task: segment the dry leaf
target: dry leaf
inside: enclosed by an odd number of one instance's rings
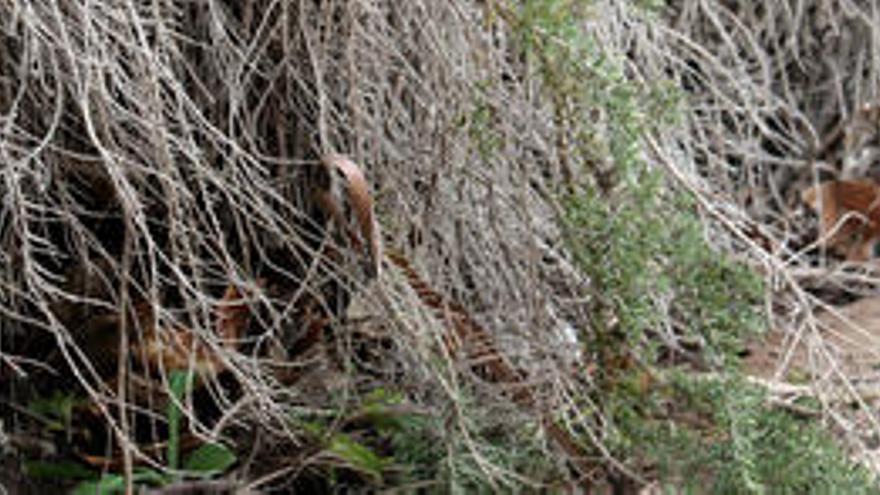
[[[829,181],[807,189],[802,194],[803,201],[820,214],[820,234],[826,246],[853,261],[863,261],[872,257],[874,245],[880,237],[880,187],[871,179],[848,181]]]

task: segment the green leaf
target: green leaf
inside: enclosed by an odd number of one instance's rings
[[[28,407],[29,410],[37,414],[44,416],[61,419],[68,416],[78,401],[76,397],[70,394],[60,392],[56,390],[51,397],[38,399],[31,402]]]
[[[118,493],[124,493],[125,489],[125,481],[123,476],[119,475],[107,475],[96,481],[83,482],[77,485],[71,493],[74,495],[110,495]]]
[[[28,409],[38,417],[44,424],[45,428],[49,431],[59,431],[70,432],[74,408],[79,404],[83,403],[82,399],[78,398],[74,395],[55,390],[51,397],[38,399],[32,402],[28,405]]]
[[[180,442],[180,420],[182,413],[178,405],[182,401],[186,391],[191,382],[192,372],[181,370],[173,370],[169,376],[169,385],[171,396],[168,406],[167,414],[169,434],[167,456],[167,461],[169,469],[176,469],[179,464]]]
[[[320,423],[315,421],[299,421],[300,425],[304,431],[316,437],[320,437],[324,435],[325,426]]]
[[[346,435],[340,434],[336,434],[332,439],[328,448],[328,451],[345,461],[354,468],[372,477],[378,481],[381,481],[382,475],[382,471],[389,462],[389,460],[378,456],[369,448],[358,442]]]
[[[73,495],[111,495],[125,492],[125,480],[124,476],[117,474],[105,475],[97,481],[89,481],[78,484],[71,493]],[[161,485],[167,483],[168,479],[161,474],[151,469],[138,469],[133,473],[132,480],[134,484],[140,484]]]
[[[164,485],[170,482],[171,478],[163,474],[152,469],[144,468],[135,468],[133,475],[133,482],[136,484]]]
[[[184,464],[184,470],[203,476],[209,476],[221,473],[225,471],[237,461],[236,455],[224,445],[217,443],[208,443],[203,445],[189,455]]]
[[[370,392],[364,399],[364,405],[353,415],[363,417],[381,431],[389,431],[401,429],[406,418],[413,415],[402,411],[395,406],[401,405],[404,401],[403,396],[399,393],[380,387]]]
[[[47,478],[59,480],[85,480],[97,478],[97,474],[80,464],[68,461],[58,462],[29,461],[24,463],[25,472],[29,477],[36,478]]]

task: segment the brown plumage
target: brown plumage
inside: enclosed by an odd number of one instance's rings
[[[316,198],[321,208],[335,221],[348,237],[354,248],[363,252],[368,256],[371,276],[379,277],[381,270],[382,247],[378,224],[375,219],[372,197],[369,192],[369,185],[363,172],[354,162],[342,155],[332,154],[324,157],[321,162],[332,176],[335,171],[341,172],[345,178],[349,202],[359,229],[358,234],[352,230],[343,213],[342,205],[335,199],[329,189],[317,190]]]
[[[135,348],[135,354],[145,368],[154,369],[161,367],[166,370],[193,368],[202,375],[215,376],[225,368],[222,356],[208,344],[200,339],[194,330],[181,325],[174,325],[161,327],[156,324],[155,316],[147,303],[136,305],[136,312],[140,326],[144,333],[143,339],[138,342]],[[215,321],[212,329],[223,349],[229,351],[236,351],[248,321],[250,310],[240,290],[230,284],[215,309]]]
[[[509,387],[512,400],[521,407],[539,415],[540,420],[550,438],[564,451],[578,471],[585,476],[593,470],[580,444],[573,435],[557,424],[550,412],[545,410],[536,396],[536,391],[525,373],[513,366],[502,352],[498,349],[490,332],[473,319],[462,305],[443,296],[422,279],[403,254],[390,249],[383,251],[379,240],[380,236],[373,212],[373,204],[364,175],[355,163],[341,155],[333,155],[324,158],[323,162],[328,171],[339,170],[345,177],[349,201],[360,229],[359,235],[353,232],[338,200],[329,189],[316,191],[315,198],[321,208],[327,216],[337,223],[355,249],[363,250],[363,245],[367,244],[366,251],[377,276],[383,259],[398,268],[421,302],[430,309],[437,319],[449,325],[449,330],[442,336],[446,351],[453,356],[464,356],[470,369],[483,381]]]

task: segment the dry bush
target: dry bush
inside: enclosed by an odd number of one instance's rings
[[[600,463],[628,472],[605,451],[600,407],[584,402],[595,386],[571,369],[578,345],[567,329],[591,328],[588,306],[580,303],[590,283],[575,264],[559,229],[561,198],[583,180],[555,105],[518,45],[505,2],[428,1],[317,1],[103,2],[14,0],[0,4],[0,161],[2,165],[0,370],[5,398],[12,402],[44,386],[46,376],[74,375],[111,428],[128,470],[135,461],[161,465],[162,457],[140,447],[138,411],[164,408],[162,386],[140,389],[148,370],[126,357],[149,333],[144,320],[166,330],[184,327],[217,358],[222,375],[205,370],[202,396],[218,409],[206,415],[189,404],[191,431],[203,438],[231,438],[252,452],[236,474],[261,486],[285,482],[324,462],[293,417],[324,413],[340,428],[349,420],[340,405],[382,387],[405,392],[408,400],[448,427],[432,440],[466,456],[482,477],[497,486],[539,483],[494,463],[492,445],[474,435],[474,420],[531,431],[537,415],[551,409],[589,443]],[[585,6],[585,31],[598,52],[618,55],[628,79],[638,83],[669,79],[685,90],[681,124],[652,137],[651,158],[700,199],[710,243],[765,270],[776,326],[809,342],[816,355],[833,365],[810,311],[820,302],[799,277],[799,267],[811,266],[803,219],[794,213],[800,188],[865,146],[824,143],[837,122],[846,123],[876,92],[874,13],[851,2],[674,2],[656,13],[615,0]],[[313,198],[335,179],[319,163],[329,153],[347,153],[367,171],[386,245],[404,255],[428,284],[480,324],[536,392],[528,408],[513,407],[503,387],[486,383],[445,346],[450,320],[426,303],[398,267],[387,262],[378,280]],[[239,288],[250,317],[233,346],[217,337],[217,312],[228,287]],[[596,475],[569,468],[558,443],[539,442],[560,476]],[[816,392],[848,382],[815,369]],[[843,416],[828,413],[827,420],[845,426]],[[838,412],[840,403],[825,402],[829,413]],[[855,442],[865,433],[846,427]]]
[[[281,451],[280,462],[246,465],[241,476],[256,479],[278,469],[288,479],[312,460],[288,446],[301,444],[304,433],[291,425],[290,414],[329,408],[332,395],[363,392],[384,384],[404,389],[466,434],[468,427],[450,405],[462,400],[461,368],[442,349],[444,326],[393,268],[373,282],[360,258],[314,202],[314,193],[335,181],[318,162],[328,152],[344,152],[363,166],[372,185],[386,244],[404,252],[434,288],[465,305],[520,362],[528,362],[536,382],[549,383],[560,373],[560,340],[548,330],[560,325],[554,296],[583,281],[567,264],[555,237],[552,205],[528,184],[536,180],[551,191],[562,181],[550,141],[551,118],[527,80],[502,23],[491,23],[483,7],[465,2],[203,2],[3,2],[0,83],[2,187],[3,379],[30,383],[71,372],[109,424],[126,464],[163,462],[137,443],[139,409],[163,410],[161,386],[143,391],[138,384],[148,374],[148,358],[116,359],[140,352],[152,334],[177,331],[189,334],[186,345],[208,347],[224,374],[200,368],[222,420],[191,416],[190,429],[203,438],[257,429],[254,458]],[[226,287],[237,287],[248,305],[250,320],[233,346],[217,337],[215,319]],[[359,333],[394,350],[366,373],[343,372],[358,355],[351,340]],[[473,117],[490,108],[486,138],[506,143],[491,159],[482,159],[470,136]],[[531,418],[507,404],[505,396],[483,386],[479,398],[526,423]],[[477,462],[491,480],[511,477],[485,461]],[[28,389],[21,385],[5,389],[13,402]],[[544,175],[535,176],[536,163],[544,163]],[[330,322],[316,340],[313,329]]]

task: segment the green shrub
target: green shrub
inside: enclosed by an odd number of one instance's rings
[[[768,406],[764,391],[745,382],[736,366],[745,340],[761,333],[763,325],[759,310],[763,291],[761,279],[747,268],[733,262],[707,245],[705,227],[697,216],[694,201],[665,182],[662,174],[646,161],[641,137],[676,123],[678,94],[662,81],[650,86],[627,79],[620,59],[578,26],[589,12],[589,2],[554,0],[523,1],[515,22],[521,44],[554,107],[556,131],[577,139],[556,141],[566,146],[558,155],[577,171],[575,184],[566,195],[563,225],[572,255],[591,282],[588,299],[591,326],[579,332],[586,357],[595,363],[597,385],[590,402],[599,405],[605,424],[604,437],[613,454],[638,473],[658,477],[667,489],[719,493],[799,493],[836,490],[852,493],[869,491],[871,482],[867,472],[850,461],[817,426]],[[688,348],[691,355],[685,366],[668,358],[672,341]]]

